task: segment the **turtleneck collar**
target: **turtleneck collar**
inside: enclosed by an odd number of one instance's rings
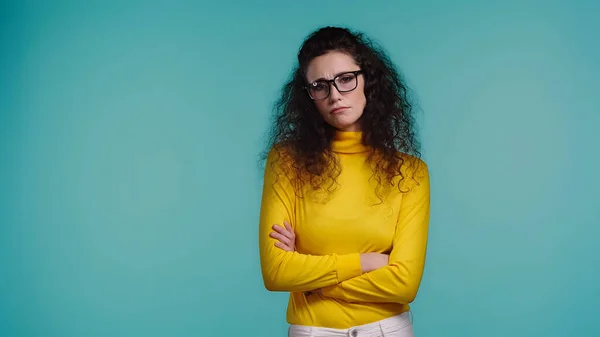
[[[332,150],[333,152],[350,154],[355,153],[360,153],[369,151],[369,147],[363,145],[362,140],[362,132],[358,131],[336,131],[334,138],[332,142]]]

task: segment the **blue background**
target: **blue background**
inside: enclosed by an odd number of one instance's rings
[[[425,277],[413,309],[416,336],[599,336],[600,258],[596,242],[600,234],[599,178],[600,68],[598,1],[498,1],[494,3],[475,1],[349,1],[295,2],[108,1],[2,1],[0,11],[0,336],[285,336],[286,293],[267,293],[260,277],[257,244],[257,227],[262,173],[258,162],[274,101],[295,60],[295,54],[305,35],[321,25],[344,25],[364,31],[380,42],[403,72],[420,105],[419,116],[424,158],[431,167],[432,187],[431,235]]]

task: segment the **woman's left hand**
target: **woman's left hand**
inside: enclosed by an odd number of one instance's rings
[[[272,229],[276,232],[271,232],[270,236],[275,239],[279,241],[275,243],[275,246],[286,251],[292,252],[295,251],[295,239],[296,239],[294,231],[290,224],[286,221],[284,221],[285,228],[277,225],[273,225]]]

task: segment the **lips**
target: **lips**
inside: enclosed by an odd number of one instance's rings
[[[330,114],[333,114],[340,113],[346,110],[347,109],[349,108],[347,107],[339,107],[337,108],[333,108],[335,109],[331,110]]]

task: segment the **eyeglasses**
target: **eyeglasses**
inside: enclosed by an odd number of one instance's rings
[[[357,70],[343,73],[338,75],[332,80],[321,80],[315,81],[304,87],[312,100],[321,100],[329,97],[330,93],[331,83],[333,83],[338,92],[343,93],[352,91],[357,88],[358,84],[358,74],[362,73],[362,70]]]

